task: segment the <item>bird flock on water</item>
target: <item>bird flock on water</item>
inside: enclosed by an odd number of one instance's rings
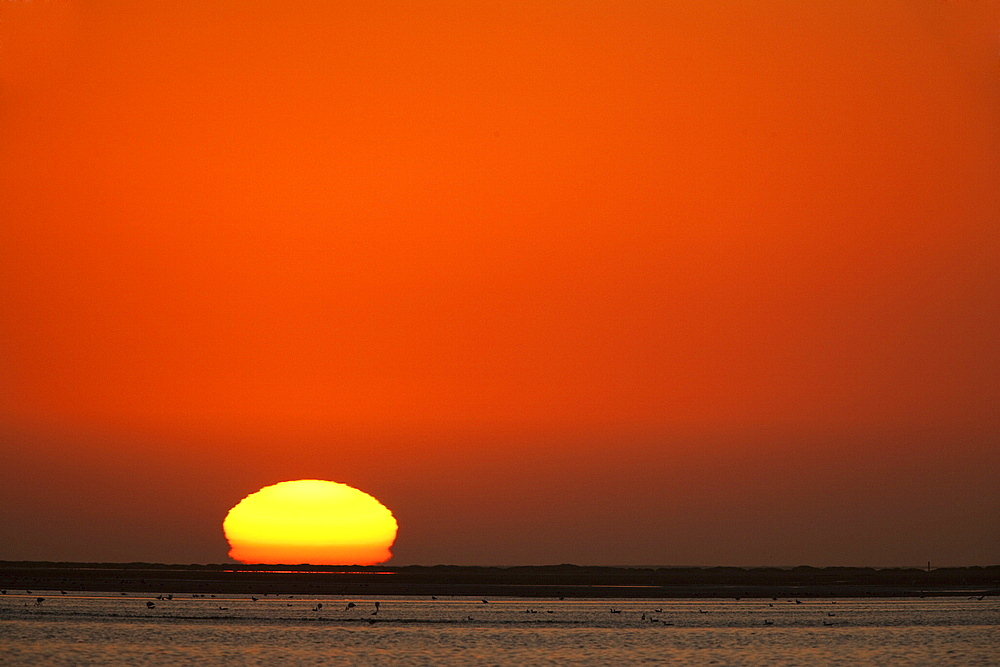
[[[623,622],[630,622],[635,619],[642,623],[672,626],[683,620],[682,609],[675,609],[671,612],[673,621],[664,620],[661,615],[665,613],[662,605],[649,610],[628,610],[611,606],[607,611],[612,615],[622,615]],[[367,620],[368,624],[376,624],[382,605],[381,601],[353,601],[347,600],[342,611],[350,616],[338,620]],[[836,625],[840,619],[835,611],[830,610],[825,605],[836,605],[837,601],[816,601],[806,605],[806,609],[823,613],[822,626],[828,627]],[[160,594],[151,599],[140,598],[147,611],[157,610],[157,602],[169,602],[175,599],[175,594]],[[26,590],[23,596],[13,593],[19,597],[29,598],[34,596],[33,606],[41,608],[48,598],[41,596],[35,596],[31,590]],[[556,611],[551,609],[540,610],[533,607],[526,607],[522,613],[533,615],[542,613],[555,616]],[[324,602],[312,600],[310,610],[318,614],[330,609],[328,604],[324,607]],[[507,605],[502,605],[494,612],[479,620],[487,621],[498,613],[510,612],[509,601]],[[707,609],[698,607],[690,610],[700,615],[706,615],[716,611],[730,611],[730,609]],[[790,599],[783,602],[787,606],[796,606],[805,604],[801,599]],[[758,621],[764,626],[770,627],[776,625],[774,618],[765,618]],[[255,595],[248,596],[251,603],[256,603],[269,594],[264,594],[259,597]],[[767,602],[767,609],[775,609],[775,603],[782,604],[777,598],[772,598],[772,602]],[[984,601],[988,595],[969,596],[968,600]],[[205,598],[207,594],[191,594],[188,599]],[[216,604],[219,611],[229,611],[230,607]],[[481,605],[488,605],[492,602],[486,598],[480,598]],[[477,619],[469,613],[463,620],[472,621]],[[273,595],[270,599],[276,601],[283,596]],[[1,589],[0,595],[7,595],[9,590]],[[438,596],[429,596],[432,601],[438,600]],[[800,622],[802,616],[797,614],[796,623]],[[235,602],[238,598],[229,598],[229,603]],[[741,598],[736,596],[734,602],[740,602]],[[367,617],[358,613],[368,611]],[[67,591],[58,591],[62,595],[67,595]],[[291,594],[284,599],[295,599]],[[757,609],[758,601],[751,607]],[[290,608],[294,603],[286,603]],[[209,598],[217,597],[209,594]],[[823,604],[821,609],[815,608]]]

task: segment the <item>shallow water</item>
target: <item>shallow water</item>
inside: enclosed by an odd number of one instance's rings
[[[185,663],[255,665],[377,664],[420,665],[451,663],[488,665],[517,664],[592,665],[670,661],[677,664],[760,665],[845,664],[940,665],[997,665],[1000,654],[1000,601],[959,598],[908,599],[710,600],[563,600],[516,598],[489,599],[446,597],[437,600],[397,597],[381,598],[377,614],[373,600],[328,597],[262,596],[255,602],[248,596],[195,597],[178,594],[171,600],[136,594],[9,591],[0,597],[0,665],[169,665]]]

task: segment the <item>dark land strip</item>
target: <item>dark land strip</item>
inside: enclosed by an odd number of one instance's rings
[[[591,567],[570,565],[499,567],[433,566],[382,567],[287,565],[172,565],[141,563],[69,563],[0,561],[0,588],[12,593],[29,590],[196,594],[285,594],[363,597],[398,595],[423,596],[471,596],[662,598],[745,598],[987,596],[1000,595],[1000,566],[924,569],[827,567],[761,568],[712,567],[704,568]]]

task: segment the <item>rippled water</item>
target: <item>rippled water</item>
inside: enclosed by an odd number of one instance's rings
[[[994,598],[763,600],[564,600],[515,598],[481,599],[449,597],[439,599],[381,598],[377,614],[373,600],[326,597],[262,596],[256,602],[248,596],[176,596],[171,600],[134,594],[7,591],[0,599],[0,665],[167,665],[186,663],[256,665],[376,664],[421,665],[448,663],[475,664],[594,664],[658,662],[731,665],[874,664],[911,665],[996,665],[1000,659],[1000,602]]]

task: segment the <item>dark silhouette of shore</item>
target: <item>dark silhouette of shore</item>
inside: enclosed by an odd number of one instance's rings
[[[1000,595],[1000,566],[927,569],[908,568],[798,567],[789,568],[685,567],[601,567],[569,565],[497,567],[446,566],[407,566],[403,567],[215,564],[203,565],[175,565],[144,563],[75,563],[0,561],[0,588],[12,593],[27,590],[44,590],[216,594],[300,594],[362,596],[410,595],[415,596],[479,596],[652,598],[657,597],[712,598],[894,597]]]

